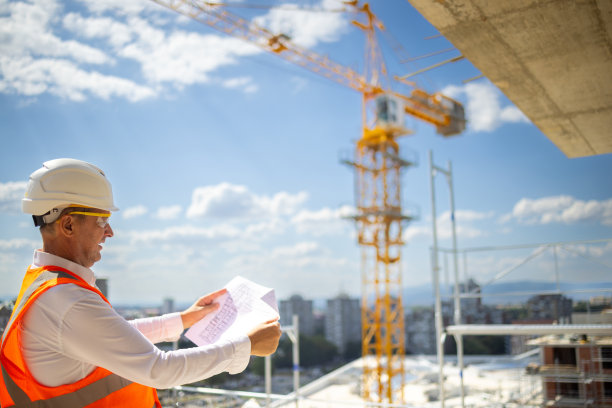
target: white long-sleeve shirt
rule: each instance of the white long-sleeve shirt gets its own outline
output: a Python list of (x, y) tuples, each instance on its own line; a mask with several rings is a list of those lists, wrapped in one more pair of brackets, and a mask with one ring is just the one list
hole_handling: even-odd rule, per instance
[[(246, 334), (229, 341), (208, 346), (165, 352), (157, 348), (154, 343), (178, 339), (183, 330), (182, 320), (178, 312), (153, 318), (138, 319), (128, 322), (119, 315), (96, 293), (72, 284), (56, 285), (39, 296), (24, 317), (22, 335), (25, 361), (35, 379), (43, 385), (54, 386), (71, 383), (83, 378), (99, 365), (122, 377), (141, 384), (157, 388), (166, 388), (200, 380), (225, 371), (234, 374), (243, 371), (249, 362), (251, 342)], [(78, 275), (91, 285), (95, 284), (95, 274), (89, 269), (65, 259), (39, 250), (35, 251), (32, 267), (51, 265), (62, 267)]]

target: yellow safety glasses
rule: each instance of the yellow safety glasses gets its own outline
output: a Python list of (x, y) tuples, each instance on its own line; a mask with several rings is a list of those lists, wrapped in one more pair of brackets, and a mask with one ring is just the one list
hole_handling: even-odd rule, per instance
[(76, 211), (72, 211), (65, 214), (66, 215), (76, 214), (88, 216), (96, 216), (98, 217), (96, 221), (97, 225), (102, 228), (104, 228), (108, 225), (109, 221), (110, 213), (100, 213), (92, 212)]

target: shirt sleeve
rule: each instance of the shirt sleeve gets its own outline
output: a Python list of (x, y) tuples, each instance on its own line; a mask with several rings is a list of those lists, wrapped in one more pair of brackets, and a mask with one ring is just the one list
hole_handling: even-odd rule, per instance
[[(167, 388), (204, 379), (226, 371), (233, 375), (242, 371), (248, 366), (250, 355), (250, 340), (246, 334), (227, 341), (208, 346), (164, 352), (154, 346), (148, 337), (120, 316), (94, 293), (87, 294), (66, 311), (60, 331), (62, 352), (68, 357), (72, 358), (105, 368), (122, 377), (141, 384), (157, 388)], [(156, 333), (150, 337), (161, 337)], [(152, 332), (160, 331), (155, 328)]]
[(178, 340), (184, 329), (180, 313), (169, 313), (161, 316), (131, 320), (128, 323), (142, 333), (150, 341), (155, 344), (161, 342)]

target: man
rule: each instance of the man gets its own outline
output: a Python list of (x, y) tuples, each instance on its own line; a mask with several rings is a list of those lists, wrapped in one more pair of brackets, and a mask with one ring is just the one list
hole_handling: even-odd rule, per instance
[(219, 307), (215, 300), (224, 290), (205, 295), (183, 312), (128, 322), (118, 315), (95, 285), (95, 277), (90, 268), (101, 259), (102, 244), (114, 234), (108, 220), (112, 211), (116, 211), (110, 184), (100, 169), (83, 161), (71, 159), (55, 159), (47, 162), (31, 175), (22, 205), (23, 211), (33, 216), (35, 226), (39, 226), (43, 243), (42, 249), (35, 251), (32, 264), (27, 270), (13, 313), (2, 338), (0, 353), (0, 406), (5, 407), (144, 407), (161, 407), (155, 389), (166, 388), (203, 379), (225, 371), (232, 374), (244, 371), (251, 355), (264, 356), (276, 351), (281, 332), (278, 321), (262, 322), (250, 332), (231, 340), (210, 346), (163, 352), (153, 345), (157, 342), (175, 340), (187, 328)]

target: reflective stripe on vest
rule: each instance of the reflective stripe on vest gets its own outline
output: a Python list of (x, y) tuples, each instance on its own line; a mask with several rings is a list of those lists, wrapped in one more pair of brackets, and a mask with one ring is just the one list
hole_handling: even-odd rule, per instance
[(0, 364), (2, 375), (0, 383), (4, 384), (4, 390), (0, 389), (0, 403), (4, 406), (35, 408), (79, 408), (91, 405), (96, 407), (127, 406), (146, 406), (161, 407), (155, 389), (138, 384), (98, 367), (84, 378), (74, 383), (56, 387), (47, 387), (40, 385), (34, 380), (26, 366), (21, 351), (21, 342), (18, 330), (22, 317), (29, 307), (42, 292), (59, 284), (72, 283), (97, 293), (108, 303), (107, 299), (95, 288), (84, 282), (81, 278), (69, 271), (58, 267), (44, 267), (36, 269), (29, 269), (26, 275), (11, 317), (2, 337), (2, 344), (0, 350)]
[(39, 407), (50, 408), (81, 408), (101, 399), (110, 394), (127, 386), (132, 382), (114, 374), (109, 375), (73, 392), (54, 397), (44, 400), (32, 401), (28, 396), (13, 380), (2, 366), (2, 373), (6, 388), (14, 402), (16, 407), (31, 408)]
[(18, 316), (25, 305), (26, 305), (27, 301), (38, 288), (44, 283), (53, 279), (71, 279), (77, 281), (80, 279), (69, 273), (62, 271), (57, 271), (45, 270), (44, 272), (40, 273), (32, 283), (27, 287), (23, 293), (20, 293), (2, 337), (2, 343), (4, 343), (4, 338), (16, 317)]

